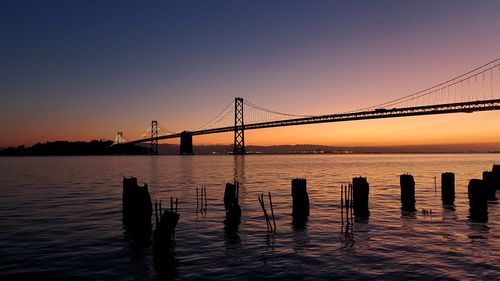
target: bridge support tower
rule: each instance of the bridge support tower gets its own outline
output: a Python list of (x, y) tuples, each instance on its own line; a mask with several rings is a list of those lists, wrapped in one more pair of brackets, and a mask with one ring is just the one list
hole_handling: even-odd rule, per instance
[(151, 130), (150, 134), (151, 138), (150, 147), (150, 153), (153, 154), (158, 154), (159, 150), (158, 149), (158, 138), (157, 140), (158, 134), (158, 122), (157, 120), (153, 120), (152, 122), (151, 120)]
[(235, 97), (235, 108), (234, 137), (233, 154), (238, 155), (246, 154), (244, 136), (244, 125), (243, 102), (243, 98), (239, 97)]
[(115, 138), (115, 142), (114, 140), (113, 145), (121, 144), (126, 141), (125, 140), (123, 136), (123, 134), (120, 130), (120, 132), (117, 132), (117, 134)]
[(180, 154), (183, 155), (194, 155), (193, 150), (192, 137), (192, 133), (188, 131), (183, 131), (182, 133), (181, 131), (180, 142)]

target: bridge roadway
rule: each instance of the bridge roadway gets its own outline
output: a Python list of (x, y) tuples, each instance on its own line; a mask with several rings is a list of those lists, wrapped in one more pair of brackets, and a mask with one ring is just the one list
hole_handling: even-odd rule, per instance
[[(301, 125), (323, 123), (375, 119), (415, 116), (444, 114), (457, 113), (470, 113), (480, 111), (500, 110), (500, 99), (494, 99), (490, 100), (486, 100), (466, 102), (442, 104), (423, 106), (386, 109), (378, 109), (367, 111), (337, 114), (322, 115), (316, 116), (257, 123), (247, 124), (243, 125), (243, 130), (249, 130), (265, 128), (279, 127)], [(188, 132), (192, 135), (202, 135), (226, 132), (235, 132), (235, 126), (224, 127)], [(161, 140), (166, 139), (179, 138), (181, 133), (159, 136), (156, 138), (145, 138), (126, 142), (124, 143), (133, 144), (148, 142), (154, 139)]]

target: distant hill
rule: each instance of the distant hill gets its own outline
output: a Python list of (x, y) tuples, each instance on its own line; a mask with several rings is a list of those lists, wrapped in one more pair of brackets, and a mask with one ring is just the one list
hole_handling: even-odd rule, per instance
[(147, 154), (148, 150), (144, 147), (133, 145), (123, 145), (118, 147), (112, 146), (112, 141), (94, 140), (89, 142), (79, 141), (75, 142), (63, 141), (59, 141), (42, 143), (38, 143), (30, 147), (20, 146), (7, 148), (0, 151), (0, 156), (33, 156), (52, 155), (56, 156), (71, 155), (96, 155), (135, 154)]

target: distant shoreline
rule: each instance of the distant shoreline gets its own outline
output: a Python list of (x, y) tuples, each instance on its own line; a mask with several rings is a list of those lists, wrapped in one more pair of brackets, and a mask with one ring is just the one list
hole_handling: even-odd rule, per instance
[[(348, 147), (304, 144), (292, 145), (280, 145), (266, 146), (246, 145), (247, 155), (366, 155), (389, 154), (495, 154), (500, 153), (500, 143), (491, 143), (489, 144), (461, 144), (439, 145), (417, 145), (395, 146), (358, 146)], [(149, 147), (138, 145), (113, 145), (113, 142), (108, 140), (94, 140), (89, 142), (77, 141), (78, 142), (59, 141), (42, 143), (38, 143), (29, 147), (20, 146), (7, 148), (0, 151), (0, 156), (83, 156), (128, 155), (149, 155)], [(232, 145), (195, 145), (194, 148), (195, 155), (232, 155)], [(171, 144), (159, 144), (159, 155), (179, 155), (179, 145)]]
[[(318, 155), (334, 155), (338, 156), (359, 155), (424, 155), (447, 154), (449, 155), (454, 154), (500, 154), (500, 151), (494, 151), (490, 152), (367, 152), (345, 153), (248, 153), (244, 155), (251, 156), (258, 156), (287, 155), (303, 156)], [(144, 153), (146, 154), (35, 154), (13, 155), (6, 155), (0, 154), (0, 157), (7, 158), (40, 157), (86, 157), (86, 156), (90, 157), (101, 156), (105, 157), (112, 156), (239, 156), (230, 153), (224, 154), (216, 153), (218, 154), (198, 154), (196, 153), (191, 155), (171, 154), (150, 154)]]

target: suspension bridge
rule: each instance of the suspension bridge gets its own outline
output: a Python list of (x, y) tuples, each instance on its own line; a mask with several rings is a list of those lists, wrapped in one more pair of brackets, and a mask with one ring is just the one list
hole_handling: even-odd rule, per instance
[(193, 154), (193, 136), (213, 134), (225, 132), (234, 132), (233, 154), (245, 154), (245, 131), (266, 128), (347, 121), (429, 115), (459, 113), (469, 113), (480, 111), (500, 110), (500, 58), (492, 61), (446, 81), (425, 89), (397, 99), (347, 112), (334, 114), (318, 115), (300, 115), (281, 112), (265, 108), (238, 97), (207, 123), (193, 130), (187, 130), (180, 132), (171, 131), (163, 127), (157, 120), (153, 120), (142, 136), (131, 140), (125, 140), (121, 131), (117, 134), (114, 145), (148, 143), (152, 154), (158, 154), (158, 141), (167, 139), (180, 138), (180, 154)]

